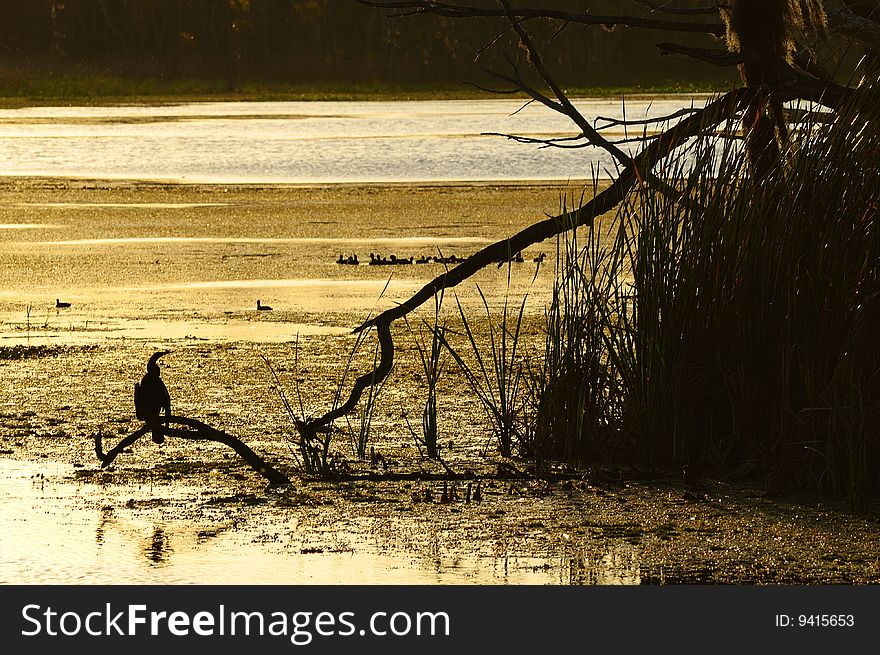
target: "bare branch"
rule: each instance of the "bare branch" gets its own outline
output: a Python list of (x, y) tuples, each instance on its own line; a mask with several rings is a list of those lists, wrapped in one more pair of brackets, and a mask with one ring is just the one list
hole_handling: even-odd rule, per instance
[[(633, 27), (671, 31), (711, 34), (719, 38), (723, 37), (727, 31), (722, 23), (664, 20), (637, 16), (621, 15), (602, 15), (589, 12), (574, 12), (561, 10), (524, 8), (512, 10), (514, 17), (524, 20), (542, 19), (556, 19), (589, 26), (601, 26), (610, 30), (620, 27)], [(357, 0), (362, 4), (376, 8), (409, 10), (407, 14), (433, 14), (453, 18), (504, 17), (507, 13), (502, 9), (497, 9), (454, 4), (429, 0), (390, 1), (371, 0)]]
[(522, 27), (510, 6), (508, 0), (499, 0), (506, 13), (511, 25), (516, 32), (522, 45), (527, 51), (530, 63), (553, 92), (558, 102), (549, 105), (572, 120), (581, 131), (585, 138), (595, 145), (604, 149), (623, 165), (630, 163), (631, 159), (627, 154), (609, 142), (593, 128), (589, 122), (573, 105), (544, 65), (540, 54), (533, 44), (528, 34)]
[[(511, 254), (570, 230), (593, 224), (595, 219), (618, 206), (636, 185), (646, 181), (641, 171), (651, 171), (656, 164), (670, 155), (692, 137), (705, 133), (722, 123), (732, 119), (755, 96), (756, 90), (751, 88), (739, 88), (725, 94), (656, 136), (621, 172), (611, 185), (572, 212), (549, 217), (531, 225), (512, 236), (489, 245), (429, 282), (406, 301), (387, 310), (361, 324), (353, 333), (360, 333), (373, 327), (377, 329), (381, 349), (379, 365), (373, 371), (358, 378), (345, 404), (319, 418), (296, 422), (303, 437), (315, 438), (315, 429), (326, 424), (352, 410), (367, 386), (381, 383), (393, 367), (394, 346), (390, 328), (394, 321), (407, 315), (444, 290), (455, 287), (492, 263), (507, 261)], [(860, 91), (824, 83), (801, 74), (790, 67), (791, 80), (770, 91), (772, 98), (780, 102), (801, 98), (810, 100), (835, 108), (850, 97), (858, 95)]]
[(609, 187), (572, 213), (553, 216), (529, 226), (515, 235), (485, 247), (454, 268), (431, 281), (407, 301), (387, 310), (359, 326), (355, 332), (398, 319), (420, 306), (441, 290), (456, 286), (484, 267), (492, 263), (505, 260), (509, 252), (519, 252), (530, 246), (577, 227), (590, 224), (599, 216), (616, 207), (626, 194), (639, 180), (638, 169), (649, 170), (661, 159), (666, 157), (687, 140), (709, 126), (718, 124), (734, 115), (740, 104), (751, 92), (744, 89), (737, 89), (710, 103), (704, 108), (665, 132), (658, 140), (645, 148)]
[(660, 12), (672, 15), (685, 15), (689, 16), (704, 15), (718, 15), (719, 11), (719, 5), (715, 4), (708, 6), (689, 8), (678, 8), (669, 6), (668, 2), (661, 3), (650, 0), (634, 0), (636, 4), (642, 5), (654, 11)]
[(673, 43), (664, 42), (656, 44), (662, 55), (679, 54), (691, 57), (710, 64), (721, 67), (735, 66), (744, 62), (745, 58), (742, 54), (733, 52), (726, 50), (702, 48), (685, 46)]
[(472, 82), (464, 82), (465, 85), (472, 87), (478, 90), (493, 94), (502, 95), (512, 95), (524, 93), (520, 88), (516, 87), (505, 89), (499, 89), (488, 87)]
[[(532, 245), (581, 226), (592, 224), (596, 218), (615, 208), (633, 187), (642, 180), (639, 170), (650, 170), (656, 163), (670, 154), (690, 138), (732, 117), (752, 91), (746, 89), (737, 89), (726, 94), (663, 133), (652, 143), (640, 152), (609, 187), (573, 212), (552, 216), (531, 225), (513, 236), (491, 244), (431, 281), (408, 300), (366, 321), (353, 332), (359, 333), (375, 326), (379, 334), (381, 349), (381, 364), (372, 372), (358, 378), (344, 407), (348, 411), (355, 406), (367, 385), (379, 383), (390, 371), (393, 361), (393, 341), (389, 330), (392, 322), (407, 315), (443, 290), (454, 287), (492, 263), (506, 261), (511, 253), (521, 251)], [(344, 413), (340, 408), (321, 417), (298, 423), (298, 428), (307, 435), (312, 436), (316, 427), (326, 424)]]
[(484, 136), (493, 136), (502, 137), (523, 144), (536, 144), (545, 147), (553, 147), (569, 149), (591, 147), (593, 144), (586, 142), (575, 144), (570, 143), (576, 141), (582, 141), (586, 138), (582, 135), (553, 138), (544, 138), (532, 137), (503, 133), (490, 132), (481, 134)]
[[(380, 349), (380, 361), (374, 370), (358, 377), (355, 381), (351, 392), (347, 401), (332, 410), (317, 418), (298, 421), (296, 425), (302, 436), (309, 439), (316, 439), (316, 428), (328, 425), (333, 421), (347, 414), (353, 410), (365, 389), (379, 383), (386, 378), (392, 369), (394, 354), (394, 344), (390, 330), (391, 320), (380, 320), (378, 318), (371, 321), (369, 325), (376, 325)], [(354, 332), (361, 332), (361, 327)]]
[(595, 128), (599, 131), (611, 128), (617, 126), (625, 126), (646, 125), (666, 123), (672, 120), (686, 116), (701, 110), (694, 108), (684, 108), (670, 114), (659, 117), (633, 120), (619, 119), (611, 117), (597, 116), (595, 121), (604, 121), (608, 124)]
[[(290, 484), (288, 477), (270, 465), (240, 440), (197, 420), (179, 416), (162, 416), (161, 421), (164, 425), (163, 434), (167, 436), (195, 440), (205, 440), (218, 442), (230, 447), (253, 468), (264, 477), (269, 480), (272, 485)], [(148, 432), (151, 428), (145, 425), (121, 441), (107, 453), (103, 453), (102, 446), (102, 434), (95, 436), (95, 452), (97, 457), (101, 462), (102, 468), (110, 465), (123, 450), (131, 445)], [(170, 428), (169, 424), (178, 424), (192, 429)]]

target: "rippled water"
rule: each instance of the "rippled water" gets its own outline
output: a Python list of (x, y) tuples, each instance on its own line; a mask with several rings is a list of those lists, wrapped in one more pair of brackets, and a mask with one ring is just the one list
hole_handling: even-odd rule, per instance
[[(205, 341), (213, 343), (292, 341), (298, 334), (331, 335), (349, 331), (354, 320), (404, 299), (444, 269), (437, 264), (400, 267), (338, 266), (339, 253), (397, 253), (404, 256), (465, 255), (555, 208), (551, 205), (494, 207), (506, 197), (504, 189), (478, 212), (470, 195), (442, 204), (450, 189), (390, 193), (385, 189), (322, 193), (261, 190), (227, 198), (223, 188), (166, 191), (67, 186), (49, 192), (38, 183), (21, 191), (13, 184), (5, 186), (0, 220), (0, 345)], [(391, 583), (509, 583), (638, 582), (638, 560), (626, 545), (586, 550), (583, 544), (527, 551), (520, 544), (494, 545), (492, 552), (474, 552), (472, 542), (451, 543), (444, 520), (363, 519), (358, 512), (341, 524), (328, 525), (321, 509), (296, 513), (270, 498), (266, 507), (231, 518), (208, 502), (200, 489), (177, 485), (78, 483), (72, 466), (46, 460), (36, 463), (0, 459), (0, 582)], [(35, 108), (0, 111), (0, 176), (154, 179), (244, 183), (563, 179), (587, 177), (610, 162), (592, 150), (543, 151), (482, 133), (492, 131), (546, 136), (569, 134), (572, 127), (549, 110), (505, 101), (392, 103), (227, 103), (155, 107)], [(491, 300), (546, 293), (552, 276), (553, 243), (531, 248), (526, 261), (507, 274), (493, 267), (476, 277)], [(690, 103), (688, 98), (627, 104), (628, 116), (666, 114)], [(586, 114), (622, 115), (619, 101), (583, 101)], [(411, 545), (406, 530), (417, 524), (422, 543)], [(543, 269), (531, 262), (539, 251), (551, 255)], [(272, 313), (255, 312), (256, 298), (275, 307)], [(7, 434), (6, 445), (18, 449), (19, 432)], [(4, 406), (14, 418), (28, 408)], [(56, 309), (55, 298), (72, 304)]]
[[(0, 175), (34, 175), (107, 178), (184, 180), (210, 182), (337, 182), (473, 180), (580, 179), (604, 174), (614, 166), (607, 154), (595, 148), (560, 150), (520, 144), (487, 133), (548, 137), (569, 136), (578, 132), (568, 119), (542, 106), (531, 105), (523, 109), (520, 101), (490, 99), (453, 101), (212, 103), (159, 106), (89, 107), (45, 107), (0, 110)], [(684, 107), (704, 105), (705, 97), (680, 97), (626, 100), (614, 99), (576, 101), (584, 115), (634, 119), (667, 115)], [(625, 136), (620, 128), (606, 132), (611, 139)]]
[[(427, 549), (409, 544), (399, 531), (389, 529), (388, 520), (363, 519), (358, 526), (322, 521), (319, 510), (311, 513), (267, 504), (231, 518), (201, 490), (183, 485), (102, 485), (70, 482), (71, 467), (63, 464), (0, 461), (0, 485), (5, 495), (0, 507), (0, 583), (132, 584), (398, 584), (554, 584), (586, 581), (576, 577), (584, 565), (579, 547), (531, 556), (507, 554), (501, 546), (494, 555), (474, 551), (472, 544), (451, 542), (442, 521), (420, 527), (436, 545)], [(625, 547), (606, 548), (588, 566), (593, 583), (639, 583), (638, 562)]]

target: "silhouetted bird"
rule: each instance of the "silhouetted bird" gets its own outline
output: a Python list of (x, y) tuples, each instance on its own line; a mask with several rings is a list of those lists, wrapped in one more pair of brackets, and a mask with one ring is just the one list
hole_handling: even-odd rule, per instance
[(60, 299), (56, 299), (56, 308), (69, 308), (72, 304), (68, 302), (61, 302)]
[(260, 300), (258, 298), (257, 303), (257, 310), (260, 311), (272, 311), (272, 307), (266, 305), (262, 305)]
[(155, 443), (160, 444), (164, 443), (164, 435), (159, 420), (160, 414), (163, 409), (166, 417), (171, 414), (170, 396), (166, 386), (160, 376), (160, 369), (158, 363), (158, 359), (171, 351), (158, 351), (151, 356), (147, 365), (147, 372), (139, 384), (135, 383), (134, 394), (136, 417), (145, 422), (152, 428), (152, 438)]

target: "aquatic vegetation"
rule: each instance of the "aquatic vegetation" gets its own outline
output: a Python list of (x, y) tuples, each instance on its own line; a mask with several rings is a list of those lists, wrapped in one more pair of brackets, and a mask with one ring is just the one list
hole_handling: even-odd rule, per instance
[(0, 360), (12, 360), (29, 359), (54, 356), (65, 350), (64, 348), (44, 345), (37, 346), (23, 345), (16, 345), (14, 346), (0, 346)]
[(424, 326), (431, 334), (430, 347), (425, 341), (424, 335), (420, 332), (415, 338), (415, 346), (418, 353), (426, 392), (427, 396), (422, 413), (421, 435), (416, 434), (407, 419), (407, 424), (417, 443), (425, 447), (427, 456), (434, 459), (439, 458), (440, 454), (438, 427), (438, 383), (445, 368), (445, 361), (442, 356), (444, 351), (443, 346), (448, 328), (445, 322), (441, 325), (440, 315), (444, 294), (440, 293), (435, 299), (434, 319), (432, 325), (426, 322)]
[(477, 287), (488, 321), (486, 335), (478, 334), (458, 299), (457, 306), (467, 343), (470, 362), (466, 359), (464, 350), (451, 343), (445, 334), (439, 334), (440, 341), (462, 371), (468, 384), (477, 396), (490, 421), (492, 432), (498, 442), (500, 455), (510, 457), (523, 432), (523, 400), (521, 394), (524, 381), (524, 365), (519, 353), (520, 338), (527, 297), (524, 297), (516, 314), (511, 313), (507, 297), (504, 301), (500, 323), (493, 322), (489, 304), (482, 290)]
[(676, 195), (646, 184), (630, 194), (612, 221), (613, 246), (601, 247), (596, 228), (588, 228), (588, 243), (581, 251), (569, 246), (557, 279), (553, 305), (548, 313), (547, 349), (532, 388), (536, 427), (533, 454), (577, 461), (614, 453), (657, 465), (693, 463), (761, 478), (770, 494), (787, 487), (829, 489), (846, 495), (855, 507), (880, 489), (880, 346), (874, 337), (880, 327), (880, 235), (878, 225), (876, 152), (880, 152), (877, 108), (862, 103), (840, 110), (835, 122), (802, 125), (803, 136), (757, 187), (746, 178), (747, 157), (735, 142), (718, 137), (697, 139), (690, 147), (699, 164), (688, 168), (681, 159), (668, 161), (662, 177), (675, 181)]

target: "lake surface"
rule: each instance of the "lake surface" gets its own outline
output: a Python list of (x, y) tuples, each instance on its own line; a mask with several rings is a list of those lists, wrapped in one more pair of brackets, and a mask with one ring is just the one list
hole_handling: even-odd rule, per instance
[[(8, 177), (0, 190), (0, 345), (70, 345), (122, 339), (169, 339), (189, 337), (196, 340), (269, 342), (290, 340), (296, 335), (345, 333), (371, 312), (403, 300), (445, 269), (441, 263), (369, 266), (370, 253), (416, 259), (445, 255), (463, 257), (555, 210), (565, 187), (523, 185), (359, 186), (274, 187), (202, 185), (172, 185), (30, 180)], [(555, 241), (527, 251), (529, 261), (514, 266), (509, 286), (516, 294), (546, 292), (554, 269), (549, 260), (539, 269), (531, 260), (540, 254), (555, 255)], [(508, 275), (492, 267), (475, 278), (494, 302), (506, 297)], [(358, 255), (361, 266), (337, 265), (341, 255)], [(274, 308), (272, 312), (256, 312), (257, 299)], [(462, 302), (477, 302), (476, 293)], [(57, 309), (56, 300), (71, 304)]]
[[(450, 537), (449, 519), (424, 521), (421, 539), (435, 542), (433, 547), (413, 543), (413, 522), (356, 518), (322, 518), (320, 512), (298, 512), (269, 503), (230, 516), (217, 501), (196, 487), (142, 484), (132, 485), (75, 483), (58, 478), (72, 474), (69, 464), (0, 461), (0, 484), (5, 494), (0, 509), (0, 584), (565, 584), (590, 582), (596, 584), (639, 584), (639, 566), (632, 547), (601, 545), (592, 553), (581, 545), (562, 545), (541, 553), (522, 554), (512, 545), (487, 552), (476, 544), (460, 543)], [(577, 577), (589, 570), (587, 579)]]
[[(544, 138), (576, 135), (577, 131), (568, 119), (542, 106), (507, 99), (446, 101), (205, 103), (162, 106), (42, 107), (0, 110), (0, 175), (13, 175), (165, 180), (222, 183), (294, 183), (588, 179), (614, 170), (610, 157), (600, 149), (541, 149), (487, 133), (501, 133)], [(646, 99), (582, 99), (575, 102), (585, 116), (637, 119), (668, 115), (681, 108), (705, 105), (706, 96), (681, 96)], [(609, 139), (628, 136), (623, 129), (617, 128), (605, 132)], [(642, 133), (639, 126), (629, 136)]]
[[(284, 347), (301, 336), (336, 344), (370, 313), (399, 302), (444, 270), (444, 265), (368, 266), (370, 252), (401, 257), (464, 256), (559, 209), (563, 196), (583, 192), (583, 185), (527, 185), (517, 180), (584, 180), (611, 163), (596, 150), (541, 150), (482, 133), (507, 132), (545, 137), (571, 134), (568, 122), (544, 108), (499, 100), (393, 103), (228, 103), (164, 106), (33, 108), (0, 111), (0, 312), (0, 345), (62, 346), (58, 359), (0, 363), (0, 435), (5, 453), (0, 462), (0, 582), (61, 583), (135, 582), (150, 583), (509, 583), (639, 582), (639, 563), (629, 545), (545, 539), (543, 501), (500, 498), (514, 532), (503, 541), (473, 547), (492, 507), (461, 517), (452, 533), (445, 509), (420, 506), (414, 517), (380, 514), (366, 521), (358, 504), (340, 502), (331, 522), (323, 509), (293, 509), (271, 496), (259, 510), (238, 507), (232, 515), (195, 485), (78, 481), (76, 472), (95, 467), (92, 430), (128, 413), (133, 374), (118, 368), (142, 367), (144, 353), (167, 346), (181, 358), (223, 355), (223, 348)], [(482, 271), (475, 279), (493, 307), (530, 295), (529, 312), (541, 316), (550, 293), (556, 244), (547, 242), (528, 249), (524, 263)], [(209, 377), (191, 391), (176, 390), (200, 413), (206, 398), (220, 409), (217, 414), (251, 432), (264, 420), (263, 435), (278, 432), (277, 405), (260, 377), (249, 397)], [(690, 103), (690, 98), (627, 103), (627, 116), (667, 114)], [(622, 116), (620, 101), (582, 101), (585, 113)], [(459, 289), (462, 304), (482, 311), (480, 297), (471, 283)], [(339, 254), (360, 256), (360, 266), (337, 265)], [(151, 455), (139, 452), (129, 465), (149, 464)], [(200, 454), (184, 447), (181, 457), (199, 462)], [(256, 312), (256, 299), (275, 307), (272, 312)], [(270, 410), (240, 418), (261, 402)], [(576, 512), (579, 504), (571, 501), (556, 511)], [(86, 344), (97, 350), (62, 350)], [(548, 255), (541, 267), (532, 258)], [(394, 444), (411, 438), (394, 434)]]

